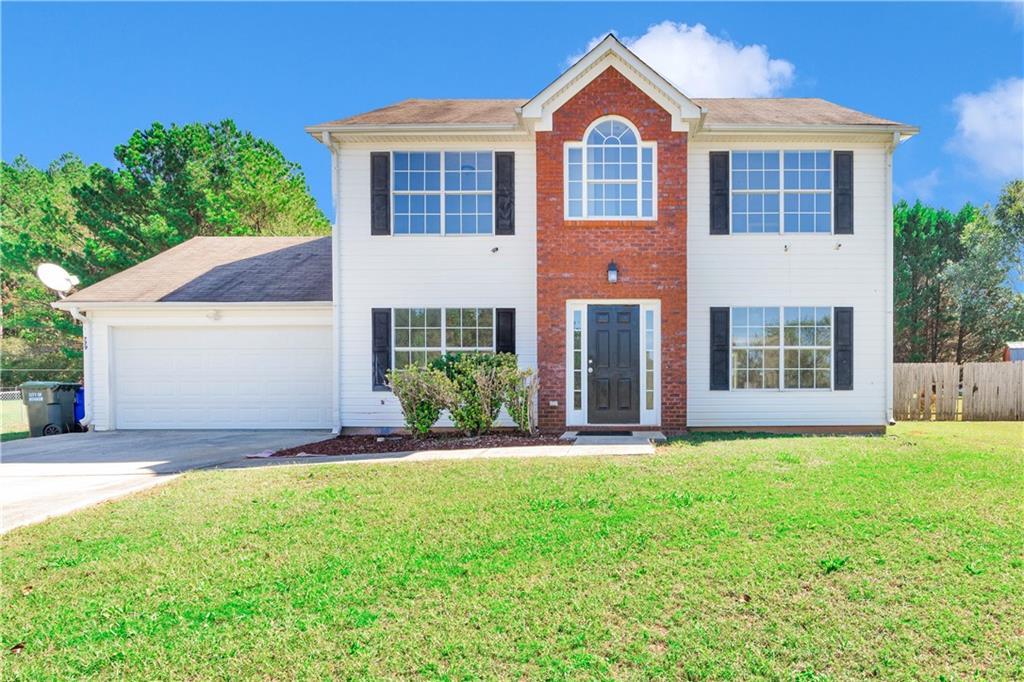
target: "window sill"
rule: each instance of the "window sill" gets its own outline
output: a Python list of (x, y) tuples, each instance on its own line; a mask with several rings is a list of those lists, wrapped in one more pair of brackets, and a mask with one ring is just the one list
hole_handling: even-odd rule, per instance
[(648, 219), (564, 219), (563, 223), (565, 227), (617, 228), (654, 227), (658, 226), (659, 222), (657, 219)]

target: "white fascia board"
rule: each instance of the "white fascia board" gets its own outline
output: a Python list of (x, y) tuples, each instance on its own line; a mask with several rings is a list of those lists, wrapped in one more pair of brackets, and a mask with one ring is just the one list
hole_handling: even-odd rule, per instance
[(672, 129), (677, 132), (689, 130), (689, 122), (699, 120), (705, 111), (680, 91), (670, 82), (640, 59), (613, 35), (609, 35), (527, 103), (519, 110), (524, 119), (535, 120), (537, 131), (549, 131), (552, 127), (552, 114), (556, 110), (610, 66), (615, 68), (644, 92), (672, 114)]
[(82, 310), (93, 310), (126, 309), (132, 310), (205, 309), (250, 309), (267, 308), (300, 310), (305, 309), (330, 309), (332, 301), (312, 301), (290, 302), (281, 301), (269, 302), (219, 302), (213, 301), (201, 302), (95, 302), (64, 300), (51, 303), (52, 308), (68, 311), (73, 309)]
[(323, 133), (331, 133), (335, 136), (333, 143), (340, 137), (366, 135), (404, 135), (455, 136), (486, 133), (491, 134), (520, 135), (528, 134), (528, 130), (521, 125), (498, 124), (357, 124), (353, 125), (323, 126), (311, 126), (304, 128), (317, 142), (324, 143)]
[(748, 133), (763, 134), (791, 134), (810, 133), (815, 134), (830, 133), (854, 133), (858, 134), (869, 133), (888, 134), (897, 133), (901, 141), (908, 139), (920, 131), (916, 126), (866, 124), (842, 125), (829, 124), (825, 125), (808, 124), (804, 125), (750, 124), (723, 124), (710, 126), (704, 125), (695, 135), (705, 134), (709, 135), (714, 134)]

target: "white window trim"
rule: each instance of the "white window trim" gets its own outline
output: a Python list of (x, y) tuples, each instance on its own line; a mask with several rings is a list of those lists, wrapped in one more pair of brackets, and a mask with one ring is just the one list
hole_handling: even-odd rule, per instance
[[(834, 166), (835, 148), (817, 147), (813, 149), (799, 149), (776, 147), (762, 149), (757, 148), (729, 149), (729, 228), (731, 236), (744, 237), (750, 236), (755, 237), (797, 237), (830, 236), (835, 234), (834, 196), (835, 175)], [(778, 151), (780, 155), (779, 180), (778, 196), (779, 200), (779, 232), (733, 232), (733, 192), (766, 194), (772, 190), (735, 190), (732, 184), (733, 156), (736, 153), (758, 152), (769, 152)], [(828, 190), (830, 206), (830, 232), (785, 232), (785, 217), (784, 192), (801, 194), (822, 192), (824, 190), (786, 190), (784, 186), (784, 156), (786, 152), (820, 152), (827, 151), (830, 158), (830, 185)], [(773, 390), (771, 389), (751, 389), (755, 390)]]
[[(497, 216), (495, 199), (496, 183), (495, 153), (500, 150), (493, 149), (457, 148), (429, 149), (414, 149), (395, 149), (390, 152), (389, 167), (389, 203), (391, 236), (402, 238), (433, 238), (450, 236), (455, 237), (495, 237)], [(452, 191), (454, 195), (474, 194), (478, 196), (490, 195), (492, 199), (492, 220), (491, 231), (486, 233), (466, 233), (462, 232), (452, 233), (447, 232), (445, 202), (446, 198), (444, 156), (447, 152), (456, 153), (487, 153), (491, 155), (492, 188), (488, 191)], [(395, 153), (439, 153), (441, 157), (440, 180), (440, 188), (437, 192), (440, 197), (440, 213), (441, 229), (440, 233), (395, 233), (395, 195), (405, 196), (435, 194), (435, 191), (399, 190), (394, 189)]]
[[(564, 219), (568, 221), (625, 222), (641, 222), (658, 220), (658, 153), (657, 142), (644, 142), (636, 125), (624, 117), (613, 115), (599, 117), (587, 127), (581, 141), (564, 142), (563, 151), (563, 207)], [(639, 213), (635, 216), (588, 216), (588, 183), (587, 172), (586, 141), (593, 129), (598, 125), (609, 120), (617, 121), (629, 126), (636, 135), (638, 143), (637, 207)], [(581, 197), (583, 216), (573, 216), (569, 215), (569, 149), (580, 149), (582, 166), (582, 193)], [(650, 149), (652, 153), (652, 216), (642, 217), (642, 153), (643, 149)]]
[[(729, 385), (729, 392), (756, 393), (786, 392), (793, 393), (815, 393), (834, 392), (835, 354), (835, 306), (829, 305), (796, 305), (751, 304), (729, 305), (729, 353), (728, 357)], [(779, 351), (779, 388), (738, 388), (734, 386), (734, 375), (732, 333), (732, 311), (736, 308), (778, 308), (780, 315), (780, 322), (779, 343), (777, 347)], [(831, 309), (832, 331), (831, 344), (829, 348), (830, 358), (830, 365), (829, 370), (830, 376), (828, 388), (785, 388), (785, 362), (784, 353), (787, 347), (784, 338), (784, 311), (785, 307), (804, 307), (827, 308)], [(789, 350), (821, 350), (819, 346), (798, 346), (788, 346)], [(777, 346), (764, 346), (760, 350), (773, 349)]]
[[(399, 309), (413, 310), (421, 308), (425, 310), (430, 309), (439, 309), (441, 313), (441, 344), (439, 349), (443, 357), (447, 353), (485, 352), (480, 348), (474, 349), (458, 348), (449, 350), (447, 346), (447, 310), (454, 309), (474, 308), (478, 310), (489, 308), (492, 312), (492, 335), (491, 352), (495, 352), (497, 339), (497, 326), (496, 307), (467, 305), (451, 306), (445, 305), (441, 306), (405, 305), (391, 308), (390, 340), (391, 350), (391, 367), (396, 368), (396, 354), (399, 350), (396, 343), (396, 318), (395, 311)], [(438, 349), (434, 348), (419, 348), (403, 347), (403, 353), (412, 350), (428, 350), (433, 351)]]
[[(589, 305), (638, 305), (640, 316), (639, 325), (640, 341), (638, 346), (640, 373), (640, 418), (637, 426), (660, 426), (662, 398), (661, 391), (662, 354), (661, 337), (661, 301), (657, 299), (576, 299), (566, 301), (565, 330), (565, 403), (566, 424), (573, 426), (591, 426), (588, 417), (588, 386), (587, 373), (583, 371), (581, 409), (575, 410), (573, 404), (573, 351), (573, 311), (582, 311), (582, 357), (585, 368), (588, 349), (587, 309)], [(654, 410), (646, 409), (645, 397), (647, 389), (644, 359), (644, 348), (646, 332), (646, 313), (649, 309), (654, 315)]]

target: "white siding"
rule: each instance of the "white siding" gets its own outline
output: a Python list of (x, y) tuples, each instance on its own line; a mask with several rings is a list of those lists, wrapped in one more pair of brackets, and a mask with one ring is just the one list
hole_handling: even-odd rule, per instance
[[(304, 345), (306, 357), (296, 365), (296, 372), (303, 368), (308, 372), (306, 387), (315, 382), (325, 402), (329, 401), (331, 389), (328, 374), (331, 363), (330, 332), (330, 307), (326, 304), (220, 306), (216, 304), (177, 306), (173, 304), (157, 304), (153, 306), (131, 306), (87, 310), (91, 328), (87, 346), (86, 417), (97, 431), (109, 430), (118, 426), (114, 407), (116, 378), (120, 377), (123, 391), (134, 375), (157, 377), (143, 365), (135, 367), (117, 367), (117, 362), (125, 360), (151, 364), (169, 361), (167, 352), (161, 355), (160, 343), (173, 342), (173, 347), (181, 350), (170, 361), (185, 363), (189, 357), (198, 365), (204, 362), (205, 351), (218, 352), (237, 346), (240, 359), (258, 349), (263, 351), (267, 363), (279, 362), (280, 356), (269, 339), (279, 336), (280, 346)], [(318, 426), (326, 429), (331, 426), (328, 404), (322, 416), (289, 425), (283, 423), (267, 424), (278, 428)], [(117, 353), (118, 338), (129, 343), (142, 340), (150, 352)], [(169, 415), (165, 425), (181, 428), (188, 426), (183, 415)], [(282, 390), (301, 390), (300, 380), (290, 389), (278, 382), (278, 387)], [(322, 386), (311, 379), (315, 373), (325, 377)], [(272, 382), (264, 382), (265, 386), (256, 386), (253, 390), (266, 391)], [(223, 378), (211, 371), (212, 380), (219, 381)], [(190, 375), (186, 367), (181, 374), (185, 379)], [(286, 371), (285, 376), (294, 376), (294, 372)], [(243, 376), (241, 382), (252, 378)]]
[[(429, 143), (345, 144), (337, 150), (338, 185), (337, 242), (340, 272), (340, 425), (344, 427), (399, 427), (404, 424), (398, 402), (390, 392), (372, 391), (371, 352), (371, 312), (372, 308), (421, 307), (514, 307), (516, 311), (516, 347), (522, 367), (536, 367), (536, 243), (535, 150), (533, 139), (513, 142), (450, 141)], [(370, 151), (421, 150), (490, 150), (515, 152), (515, 236), (408, 235), (370, 236)]]
[[(886, 300), (891, 271), (887, 256), (890, 209), (887, 149), (884, 141), (816, 140), (793, 142), (731, 138), (727, 141), (690, 141), (688, 159), (688, 284), (687, 420), (689, 426), (821, 425), (884, 425), (886, 421), (886, 367), (889, 360), (888, 318)], [(854, 149), (854, 235), (794, 234), (743, 234), (713, 237), (709, 233), (709, 151), (733, 149)], [(709, 391), (710, 306), (784, 306), (788, 305), (847, 306), (854, 307), (854, 391)]]

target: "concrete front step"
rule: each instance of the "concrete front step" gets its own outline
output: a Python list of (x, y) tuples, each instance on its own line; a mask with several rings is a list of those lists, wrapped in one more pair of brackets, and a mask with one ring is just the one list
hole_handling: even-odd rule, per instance
[(560, 437), (564, 440), (574, 441), (576, 445), (633, 445), (650, 444), (656, 442), (662, 442), (667, 439), (661, 431), (633, 431), (628, 435), (601, 435), (597, 434), (581, 435), (576, 431), (567, 431)]

